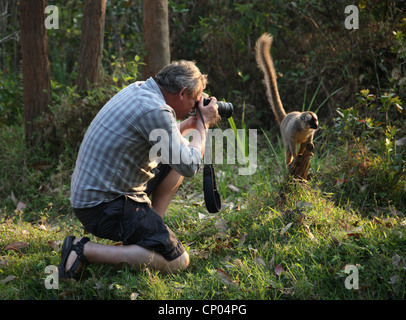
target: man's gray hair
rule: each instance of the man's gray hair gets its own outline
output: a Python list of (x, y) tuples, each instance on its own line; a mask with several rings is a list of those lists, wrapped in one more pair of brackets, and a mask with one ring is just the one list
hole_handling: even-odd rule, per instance
[(196, 65), (194, 61), (179, 60), (181, 61), (172, 62), (172, 63), (162, 69), (156, 74), (155, 79), (158, 85), (164, 90), (170, 93), (174, 94), (178, 94), (183, 88), (187, 87), (186, 91), (189, 95), (193, 95), (197, 94), (201, 87), (205, 89), (207, 82), (207, 75), (201, 73), (199, 69)]

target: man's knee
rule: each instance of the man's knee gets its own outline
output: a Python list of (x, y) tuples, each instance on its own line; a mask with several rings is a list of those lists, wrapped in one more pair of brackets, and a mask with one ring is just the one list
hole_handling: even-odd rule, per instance
[(188, 267), (189, 263), (190, 262), (188, 253), (185, 251), (182, 255), (175, 259), (170, 262), (170, 269), (173, 271), (180, 271), (184, 270)]

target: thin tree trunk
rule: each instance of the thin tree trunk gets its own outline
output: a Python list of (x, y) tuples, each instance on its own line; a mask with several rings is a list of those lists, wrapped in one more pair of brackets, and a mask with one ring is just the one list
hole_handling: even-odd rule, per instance
[(303, 154), (298, 156), (288, 167), (288, 173), (295, 178), (301, 179), (308, 180), (308, 174), (310, 162), (310, 158), (313, 156), (314, 146), (312, 143), (307, 143), (304, 151)]
[(47, 38), (45, 23), (45, 12), (46, 0), (20, 0), (20, 32), (22, 52), (22, 64), (23, 80), (24, 98), (25, 136), (27, 142), (32, 143), (32, 139), (35, 131), (34, 120), (40, 116), (43, 112), (48, 112), (48, 106), (51, 101), (51, 90)]
[(144, 0), (143, 11), (143, 28), (144, 42), (146, 47), (147, 53), (145, 60), (144, 75), (144, 79), (154, 75), (162, 68), (170, 63), (170, 47), (169, 34), (168, 11), (168, 0)]
[(85, 5), (82, 24), (82, 36), (81, 40), (77, 84), (79, 92), (89, 89), (88, 85), (92, 86), (98, 83), (100, 79), (102, 62), (103, 44), (105, 21), (106, 0), (85, 0)]

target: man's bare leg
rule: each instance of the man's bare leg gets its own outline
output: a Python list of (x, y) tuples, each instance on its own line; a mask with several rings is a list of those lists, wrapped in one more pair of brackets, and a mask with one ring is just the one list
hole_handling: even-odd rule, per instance
[(163, 218), (167, 209), (175, 194), (182, 182), (184, 177), (177, 172), (173, 169), (172, 169), (159, 185), (158, 184), (152, 193), (151, 200), (153, 209)]
[[(189, 263), (189, 256), (186, 251), (179, 257), (169, 262), (160, 254), (136, 245), (116, 246), (104, 245), (91, 242), (87, 242), (84, 247), (84, 255), (90, 263), (95, 263), (110, 264), (114, 265), (125, 262), (139, 269), (146, 267), (164, 272), (174, 272), (186, 269)], [(182, 182), (184, 177), (172, 169), (159, 185), (158, 184), (152, 194), (151, 200), (153, 209), (164, 218), (165, 213), (172, 199)], [(69, 256), (64, 269), (68, 271), (73, 264), (77, 257), (76, 252), (72, 251)], [(74, 245), (81, 239), (74, 239)]]
[[(117, 265), (117, 264), (125, 262), (133, 266), (137, 269), (141, 269), (147, 267), (153, 270), (158, 270), (164, 272), (175, 272), (185, 270), (189, 263), (189, 256), (186, 251), (179, 257), (171, 261), (167, 260), (160, 254), (136, 245), (116, 246), (99, 244), (91, 242), (87, 242), (84, 246), (84, 254), (89, 263), (97, 263)], [(66, 263), (65, 268), (66, 272), (70, 269), (77, 257), (76, 251), (72, 251), (69, 256)], [(74, 239), (74, 244), (78, 242), (80, 238)]]

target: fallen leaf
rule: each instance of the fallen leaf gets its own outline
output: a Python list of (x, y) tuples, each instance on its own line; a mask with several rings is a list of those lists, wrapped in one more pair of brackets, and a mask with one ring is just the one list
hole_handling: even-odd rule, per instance
[(69, 298), (70, 297), (74, 295), (75, 291), (71, 290), (67, 290), (67, 291), (62, 292), (58, 295), (59, 299)]
[(46, 226), (43, 224), (41, 224), (38, 226), (38, 230), (39, 229), (43, 231), (47, 231), (48, 230)]
[(235, 265), (238, 267), (242, 267), (243, 265), (242, 261), (240, 259), (236, 258), (234, 261)]
[(18, 211), (22, 211), (20, 212), (24, 211), (25, 207), (26, 209), (26, 204), (22, 202), (18, 202), (16, 210)]
[(246, 238), (248, 234), (246, 233), (244, 233), (240, 240), (239, 244), (237, 245), (240, 247), (242, 247), (244, 245), (245, 241)]
[(122, 286), (121, 285), (116, 283), (113, 283), (109, 285), (108, 288), (110, 290), (122, 290)]
[(205, 251), (201, 251), (197, 256), (202, 259), (206, 260), (211, 258), (211, 254), (209, 252)]
[(226, 231), (227, 229), (227, 220), (222, 219), (218, 219), (215, 223), (214, 225), (216, 229), (218, 229), (220, 231)]
[(198, 213), (198, 217), (201, 221), (202, 220), (207, 218), (207, 216), (201, 213)]
[(223, 262), (229, 262), (231, 258), (230, 254), (229, 256), (228, 254), (225, 258), (224, 256)]
[(293, 223), (291, 222), (289, 223), (283, 228), (282, 229), (280, 233), (282, 235), (286, 233), (288, 229), (292, 226)]
[(230, 210), (239, 211), (241, 209), (239, 205), (238, 204), (236, 205), (232, 202), (227, 202), (222, 204), (222, 210), (224, 210), (228, 208)]
[(216, 271), (218, 275), (222, 281), (224, 283), (228, 285), (236, 286), (236, 284), (226, 272), (220, 269), (216, 269)]
[(391, 261), (392, 259), (392, 265), (399, 269), (404, 268), (405, 266), (403, 259), (397, 254), (396, 254), (392, 257)]
[[(226, 232), (221, 231), (219, 232), (214, 235), (215, 239), (225, 240), (226, 239), (229, 237), (228, 234), (224, 233)], [(224, 245), (227, 247), (229, 246)]]
[(259, 265), (266, 266), (266, 265), (265, 261), (261, 258), (257, 256), (256, 255), (255, 260)]
[(52, 240), (47, 242), (49, 246), (50, 245), (54, 250), (54, 251), (59, 252), (60, 248), (60, 241)]
[(21, 249), (21, 248), (28, 247), (29, 245), (28, 243), (20, 242), (12, 242), (4, 247), (4, 250), (12, 250), (17, 251)]
[(301, 213), (298, 218), (299, 225), (300, 223), (301, 225), (305, 222), (303, 222), (305, 217), (305, 214), (303, 213)]
[(307, 225), (305, 225), (307, 234), (308, 234), (309, 238), (313, 241), (318, 241), (316, 237), (314, 236), (310, 230), (309, 226)]
[(39, 188), (38, 187), (38, 192), (41, 194), (45, 194), (50, 188), (50, 184), (43, 184), (45, 183), (41, 184)]
[(312, 203), (311, 203), (304, 201), (299, 201), (296, 203), (296, 207), (299, 208), (311, 208), (313, 206)]
[(237, 187), (231, 184), (229, 184), (228, 187), (230, 189), (234, 192), (241, 192), (241, 190)]
[(130, 296), (130, 300), (136, 300), (139, 295), (139, 293), (133, 292)]
[(275, 272), (279, 277), (284, 271), (283, 267), (279, 264), (276, 264), (275, 267)]
[(360, 193), (364, 193), (367, 189), (369, 186), (368, 184), (364, 184), (366, 185), (362, 185), (360, 188)]
[(16, 206), (18, 203), (18, 201), (13, 192), (12, 190), (10, 197), (11, 197), (11, 199)]
[(103, 287), (103, 283), (100, 281), (96, 281), (93, 287), (93, 288), (97, 290), (101, 290)]
[(269, 268), (272, 269), (274, 268), (274, 264), (275, 256), (273, 255), (270, 262), (269, 263)]
[(13, 280), (17, 278), (16, 276), (12, 275), (5, 278), (6, 279), (0, 280), (1, 285), (2, 284), (4, 284)]
[(393, 284), (393, 285), (397, 283), (398, 283), (399, 278), (398, 275), (392, 275), (389, 280), (388, 282), (389, 284)]

